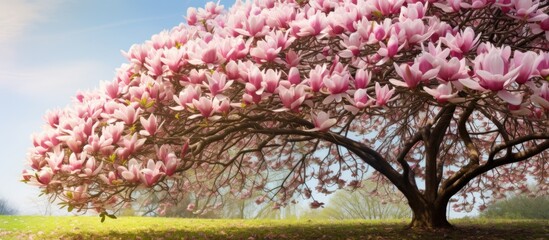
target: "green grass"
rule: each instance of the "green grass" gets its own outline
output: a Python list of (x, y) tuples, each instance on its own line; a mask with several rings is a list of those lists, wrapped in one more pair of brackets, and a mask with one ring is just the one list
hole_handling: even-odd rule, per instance
[(433, 232), (404, 230), (408, 220), (375, 221), (359, 220), (340, 221), (320, 220), (231, 220), (187, 219), (132, 217), (124, 217), (117, 219), (107, 219), (103, 224), (98, 217), (53, 217), (31, 216), (0, 216), (0, 239), (313, 239), (317, 240), (324, 239), (549, 239), (549, 221), (531, 220), (460, 220), (451, 222), (456, 226), (456, 230)]

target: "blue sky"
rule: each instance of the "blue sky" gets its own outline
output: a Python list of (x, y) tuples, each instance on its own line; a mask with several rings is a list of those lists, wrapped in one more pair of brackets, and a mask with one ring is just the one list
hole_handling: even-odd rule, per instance
[[(111, 80), (117, 67), (126, 62), (120, 51), (129, 49), (132, 44), (145, 42), (153, 35), (165, 29), (170, 29), (183, 21), (188, 7), (202, 7), (209, 1), (197, 0), (116, 0), (0, 0), (0, 103), (3, 109), (0, 120), (0, 197), (6, 199), (23, 214), (37, 214), (44, 211), (37, 202), (38, 192), (36, 188), (19, 182), (21, 172), (24, 167), (27, 149), (31, 146), (30, 134), (40, 131), (45, 113), (48, 109), (61, 108), (68, 105), (77, 91), (97, 88), (101, 80)], [(235, 2), (232, 0), (221, 1), (227, 10)]]

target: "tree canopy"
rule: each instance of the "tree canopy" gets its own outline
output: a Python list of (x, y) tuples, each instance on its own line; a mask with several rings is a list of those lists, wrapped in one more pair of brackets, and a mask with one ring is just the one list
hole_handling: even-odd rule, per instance
[(487, 218), (499, 218), (522, 219), (549, 219), (549, 196), (539, 196), (529, 197), (525, 195), (516, 195), (508, 198), (499, 200), (489, 206), (481, 212), (480, 216)]
[(280, 207), (300, 198), (310, 199), (311, 208), (322, 206), (314, 194), (329, 194), (341, 187), (357, 187), (364, 178), (370, 177), (392, 183), (405, 197), (413, 212), (412, 227), (450, 227), (446, 219), (446, 207), (451, 198), (456, 211), (503, 197), (506, 191), (528, 191), (526, 180), (539, 182), (538, 193), (547, 193), (549, 133), (549, 18), (547, 1), (515, 0), (286, 0), (236, 1), (228, 11), (213, 2), (200, 9), (188, 9), (185, 23), (155, 35), (146, 43), (133, 45), (124, 55), (129, 61), (120, 67), (112, 81), (102, 83), (99, 89), (77, 93), (71, 106), (46, 112), (44, 130), (34, 135), (28, 159), (29, 168), (22, 173), (24, 181), (36, 185), (72, 210), (93, 209), (104, 215), (135, 199), (139, 192), (159, 194), (166, 209), (179, 199), (199, 199), (204, 205), (188, 204), (188, 211), (200, 213), (223, 204), (219, 196), (231, 194), (238, 198), (255, 197), (257, 204), (271, 199)]
[(334, 219), (340, 220), (345, 219), (400, 219), (409, 218), (411, 214), (410, 208), (406, 205), (405, 198), (393, 187), (379, 186), (379, 184), (365, 181), (361, 187), (352, 191), (348, 191), (348, 189), (337, 191), (331, 196), (327, 204), (322, 209), (311, 209), (300, 215), (300, 217), (309, 218)]

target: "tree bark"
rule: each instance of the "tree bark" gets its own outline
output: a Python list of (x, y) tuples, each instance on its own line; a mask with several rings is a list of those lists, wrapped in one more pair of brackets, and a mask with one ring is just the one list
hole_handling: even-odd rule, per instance
[(432, 230), (437, 229), (449, 229), (454, 227), (448, 222), (446, 213), (448, 202), (449, 201), (445, 200), (437, 199), (437, 201), (431, 203), (423, 201), (418, 202), (408, 201), (413, 213), (411, 224), (410, 222), (409, 228), (418, 229), (428, 229)]

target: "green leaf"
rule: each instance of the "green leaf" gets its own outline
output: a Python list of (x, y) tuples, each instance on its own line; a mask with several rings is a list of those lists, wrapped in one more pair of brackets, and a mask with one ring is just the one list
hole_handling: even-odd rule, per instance
[(67, 208), (68, 212), (72, 212), (72, 211), (74, 208), (75, 207), (71, 204), (68, 205), (68, 210)]

